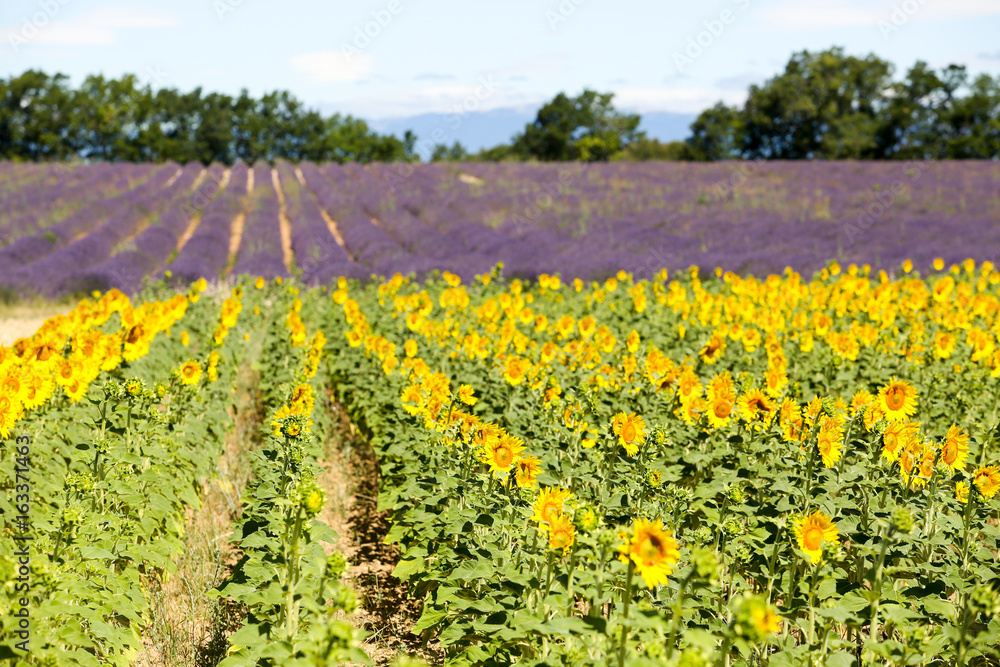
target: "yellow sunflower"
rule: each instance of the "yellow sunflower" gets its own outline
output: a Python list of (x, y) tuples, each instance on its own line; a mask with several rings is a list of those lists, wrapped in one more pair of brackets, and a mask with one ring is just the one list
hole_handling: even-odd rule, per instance
[(709, 424), (712, 428), (722, 428), (728, 424), (734, 407), (731, 396), (718, 396), (709, 403), (706, 414)]
[(894, 462), (898, 460), (902, 452), (915, 440), (918, 428), (918, 422), (892, 422), (887, 427), (882, 437), (883, 445), (881, 456), (890, 462)]
[(974, 484), (979, 491), (985, 498), (990, 499), (1000, 490), (1000, 469), (995, 465), (989, 466), (982, 466), (974, 473)]
[(643, 418), (633, 413), (626, 414), (623, 412), (614, 416), (612, 422), (612, 429), (619, 439), (619, 443), (626, 451), (629, 456), (634, 456), (637, 454), (639, 447), (645, 440), (646, 435), (645, 430), (645, 424)]
[(632, 534), (628, 541), (619, 547), (620, 557), (625, 562), (632, 561), (635, 565), (636, 572), (641, 576), (648, 587), (652, 588), (658, 585), (666, 584), (675, 564), (679, 562), (680, 553), (672, 532), (663, 528), (661, 520), (651, 521), (636, 519), (632, 528)]
[(540, 461), (537, 457), (531, 456), (524, 456), (517, 461), (515, 472), (515, 480), (519, 488), (528, 488), (533, 487), (536, 483), (537, 478), (540, 473)]
[(21, 415), (21, 404), (17, 397), (12, 395), (0, 394), (0, 437), (7, 439), (10, 435), (10, 431)]
[(179, 371), (179, 376), (182, 384), (187, 385), (195, 385), (200, 379), (202, 374), (202, 370), (200, 366), (197, 362), (192, 360), (183, 364)]
[(886, 418), (892, 421), (903, 421), (914, 414), (917, 409), (917, 396), (916, 389), (906, 382), (893, 377), (891, 381), (879, 390), (879, 406)]
[(553, 516), (549, 523), (549, 545), (551, 549), (562, 549), (564, 554), (567, 552), (574, 542), (575, 530), (573, 523), (566, 515), (561, 512)]
[(531, 519), (539, 523), (539, 529), (544, 531), (549, 528), (546, 524), (550, 524), (555, 516), (563, 514), (563, 505), (572, 495), (569, 490), (557, 488), (547, 488), (540, 491), (533, 506), (535, 512)]
[(725, 349), (725, 339), (717, 334), (713, 334), (711, 338), (700, 351), (699, 355), (703, 362), (707, 364), (714, 364), (720, 359)]
[(459, 387), (458, 394), (458, 400), (466, 405), (473, 406), (478, 400), (474, 395), (474, 390), (470, 385), (464, 384)]
[(506, 434), (496, 439), (486, 448), (483, 459), (489, 466), (492, 472), (498, 477), (505, 476), (522, 455), (524, 447), (520, 439), (514, 436)]
[(763, 428), (770, 424), (777, 410), (776, 404), (760, 389), (751, 389), (740, 396), (737, 403), (741, 415), (750, 427), (756, 429)]
[(800, 549), (806, 553), (812, 563), (818, 562), (822, 556), (822, 547), (824, 543), (838, 544), (839, 540), (839, 531), (834, 522), (821, 511), (817, 510), (816, 512), (795, 522), (794, 531)]
[(953, 474), (963, 467), (969, 451), (968, 445), (969, 434), (953, 424), (949, 429), (946, 435), (945, 440), (941, 447), (940, 460)]

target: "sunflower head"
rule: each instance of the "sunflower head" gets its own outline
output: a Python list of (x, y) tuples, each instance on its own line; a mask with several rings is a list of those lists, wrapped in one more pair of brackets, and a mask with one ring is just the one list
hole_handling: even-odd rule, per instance
[(541, 490), (538, 495), (535, 502), (534, 507), (535, 512), (531, 519), (538, 522), (540, 530), (546, 531), (553, 518), (563, 513), (563, 504), (573, 496), (568, 490), (556, 488), (547, 488)]
[(549, 545), (551, 549), (562, 549), (565, 555), (574, 543), (575, 535), (575, 529), (572, 520), (561, 512), (552, 517), (549, 523)]
[(839, 544), (839, 531), (834, 522), (819, 509), (813, 514), (796, 521), (794, 525), (794, 533), (800, 549), (804, 551), (812, 564), (821, 561), (824, 543)]
[(894, 378), (879, 390), (879, 407), (889, 421), (904, 421), (915, 413), (917, 408), (917, 397), (916, 388), (904, 381)]
[(639, 574), (649, 588), (665, 584), (680, 556), (677, 543), (674, 539), (672, 531), (663, 528), (661, 520), (649, 521), (637, 518), (633, 525), (631, 536), (626, 535), (627, 541), (619, 546), (620, 558), (626, 562), (631, 561)]

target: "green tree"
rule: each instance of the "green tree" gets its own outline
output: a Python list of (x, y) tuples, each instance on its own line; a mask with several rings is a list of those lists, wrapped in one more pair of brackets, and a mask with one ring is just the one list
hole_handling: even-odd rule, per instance
[(700, 161), (713, 161), (739, 158), (742, 154), (744, 138), (743, 127), (743, 116), (739, 110), (720, 102), (700, 114), (690, 127), (692, 135), (685, 141), (686, 147), (685, 156), (689, 159)]
[(759, 86), (751, 86), (747, 101), (742, 111), (742, 152), (744, 157), (771, 159), (843, 158), (860, 159), (874, 157), (877, 144), (878, 122), (891, 83), (892, 65), (873, 54), (863, 58), (845, 55), (840, 47), (818, 53), (802, 52), (793, 55), (783, 72)]
[(638, 114), (626, 114), (616, 111), (612, 103), (613, 93), (600, 93), (590, 90), (586, 90), (575, 98), (570, 98), (562, 92), (538, 111), (535, 121), (526, 126), (524, 132), (515, 136), (512, 145), (513, 153), (524, 159), (535, 159), (543, 161), (605, 161), (645, 135), (637, 129), (641, 120)]

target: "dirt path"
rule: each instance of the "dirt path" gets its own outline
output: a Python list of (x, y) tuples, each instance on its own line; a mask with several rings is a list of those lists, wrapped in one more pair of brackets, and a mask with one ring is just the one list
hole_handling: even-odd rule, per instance
[(373, 450), (338, 404), (332, 403), (328, 409), (336, 427), (327, 443), (325, 460), (321, 462), (326, 472), (320, 479), (330, 499), (327, 511), (335, 516), (324, 515), (323, 519), (342, 536), (338, 547), (351, 563), (345, 579), (358, 595), (361, 606), (349, 619), (352, 624), (369, 633), (362, 647), (377, 666), (391, 665), (396, 658), (404, 654), (419, 656), (431, 664), (440, 664), (443, 658), (437, 650), (423, 648), (419, 639), (409, 633), (421, 613), (422, 601), (412, 599), (405, 585), (391, 575), (400, 557), (397, 546), (384, 544), (384, 540), (389, 528), (387, 512), (377, 512), (379, 475), (377, 460)]
[(207, 596), (207, 592), (224, 580), (240, 556), (230, 541), (233, 523), (239, 518), (242, 491), (251, 476), (248, 454), (259, 444), (260, 426), (264, 417), (257, 385), (259, 378), (249, 359), (237, 376), (233, 406), (230, 411), (234, 426), (226, 439), (216, 479), (203, 481), (200, 508), (188, 512), (185, 536), (185, 551), (175, 561), (177, 572), (163, 579), (148, 581), (152, 596), (152, 624), (144, 636), (146, 647), (137, 657), (135, 664), (140, 667), (190, 667), (216, 664), (224, 658), (228, 644), (226, 637), (241, 626), (243, 614), (231, 602), (221, 599), (217, 602)]
[(8, 306), (0, 306), (0, 345), (9, 346), (21, 338), (26, 338), (32, 336), (46, 320), (60, 314), (65, 314), (72, 310), (73, 305), (53, 303), (43, 303)]

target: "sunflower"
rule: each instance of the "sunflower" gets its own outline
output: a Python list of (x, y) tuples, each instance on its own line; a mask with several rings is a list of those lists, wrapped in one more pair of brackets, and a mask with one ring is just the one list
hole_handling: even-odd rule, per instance
[(544, 531), (548, 529), (547, 523), (551, 523), (554, 517), (562, 514), (564, 503), (573, 496), (569, 490), (557, 488), (547, 488), (540, 491), (533, 506), (535, 514), (530, 519), (539, 522), (539, 529)]
[(714, 364), (720, 359), (725, 349), (725, 339), (717, 334), (713, 334), (711, 338), (700, 351), (699, 355), (703, 362), (707, 364)]
[(893, 377), (891, 381), (879, 390), (879, 406), (886, 418), (892, 421), (903, 421), (914, 414), (917, 408), (917, 398), (916, 389), (906, 382)]
[(515, 480), (519, 488), (532, 487), (536, 484), (537, 477), (540, 473), (540, 461), (537, 457), (531, 456), (524, 456), (517, 461), (515, 472)]
[(663, 528), (661, 520), (651, 521), (636, 519), (633, 525), (631, 537), (625, 536), (628, 541), (619, 546), (620, 558), (626, 562), (630, 560), (634, 563), (636, 570), (649, 588), (667, 583), (668, 576), (673, 572), (673, 565), (679, 562), (680, 553), (672, 532)]
[(969, 487), (965, 481), (959, 481), (956, 485), (955, 491), (956, 499), (960, 502), (964, 504), (968, 502), (968, 497)]
[(626, 451), (629, 456), (634, 456), (637, 454), (639, 447), (645, 440), (646, 435), (645, 430), (645, 424), (643, 418), (633, 413), (626, 414), (623, 412), (614, 416), (612, 422), (612, 430), (619, 438), (619, 443)]
[(974, 484), (979, 491), (985, 498), (990, 499), (1000, 490), (1000, 469), (995, 465), (989, 466), (982, 466), (974, 473)]
[(564, 554), (567, 552), (574, 542), (575, 530), (573, 523), (566, 515), (560, 512), (552, 517), (549, 523), (549, 545), (551, 549), (562, 549)]
[(831, 469), (841, 457), (842, 449), (842, 442), (841, 438), (831, 434), (825, 434), (821, 432), (818, 438), (818, 447), (824, 466)]
[(941, 447), (940, 460), (953, 474), (964, 466), (969, 449), (968, 447), (969, 435), (954, 424), (949, 429), (946, 435), (945, 440)]
[(506, 434), (491, 442), (484, 452), (483, 461), (488, 464), (492, 472), (499, 477), (504, 476), (509, 472), (511, 468), (521, 457), (524, 447), (520, 438)]
[(818, 509), (816, 512), (795, 522), (794, 531), (800, 549), (806, 553), (812, 563), (818, 562), (822, 556), (822, 547), (824, 543), (838, 544), (839, 540), (839, 532), (835, 523)]
[(892, 422), (887, 427), (882, 437), (883, 445), (881, 456), (890, 462), (894, 462), (899, 459), (901, 454), (915, 439), (919, 424), (915, 422)]
[(509, 356), (505, 362), (504, 375), (505, 380), (511, 385), (515, 386), (522, 383), (528, 370), (528, 364), (527, 360), (519, 358), (515, 356)]
[(759, 429), (769, 425), (777, 409), (772, 400), (763, 392), (757, 389), (751, 389), (740, 396), (737, 403), (742, 417), (752, 428)]
[(457, 396), (459, 401), (466, 405), (473, 406), (478, 400), (474, 395), (474, 390), (470, 385), (464, 384), (459, 387)]
[(850, 406), (850, 414), (853, 416), (862, 411), (874, 401), (874, 396), (866, 390), (862, 388), (860, 389), (853, 395)]
[(720, 428), (725, 426), (729, 423), (731, 414), (734, 406), (731, 397), (725, 396), (719, 396), (711, 401), (708, 406), (706, 413), (709, 424), (712, 428)]
[(10, 431), (13, 427), (15, 422), (20, 418), (22, 410), (20, 402), (16, 396), (5, 394), (0, 394), (0, 435), (4, 440), (10, 437)]
[(179, 371), (179, 377), (183, 385), (195, 385), (200, 379), (202, 374), (202, 370), (200, 366), (197, 362), (192, 360), (183, 364)]

